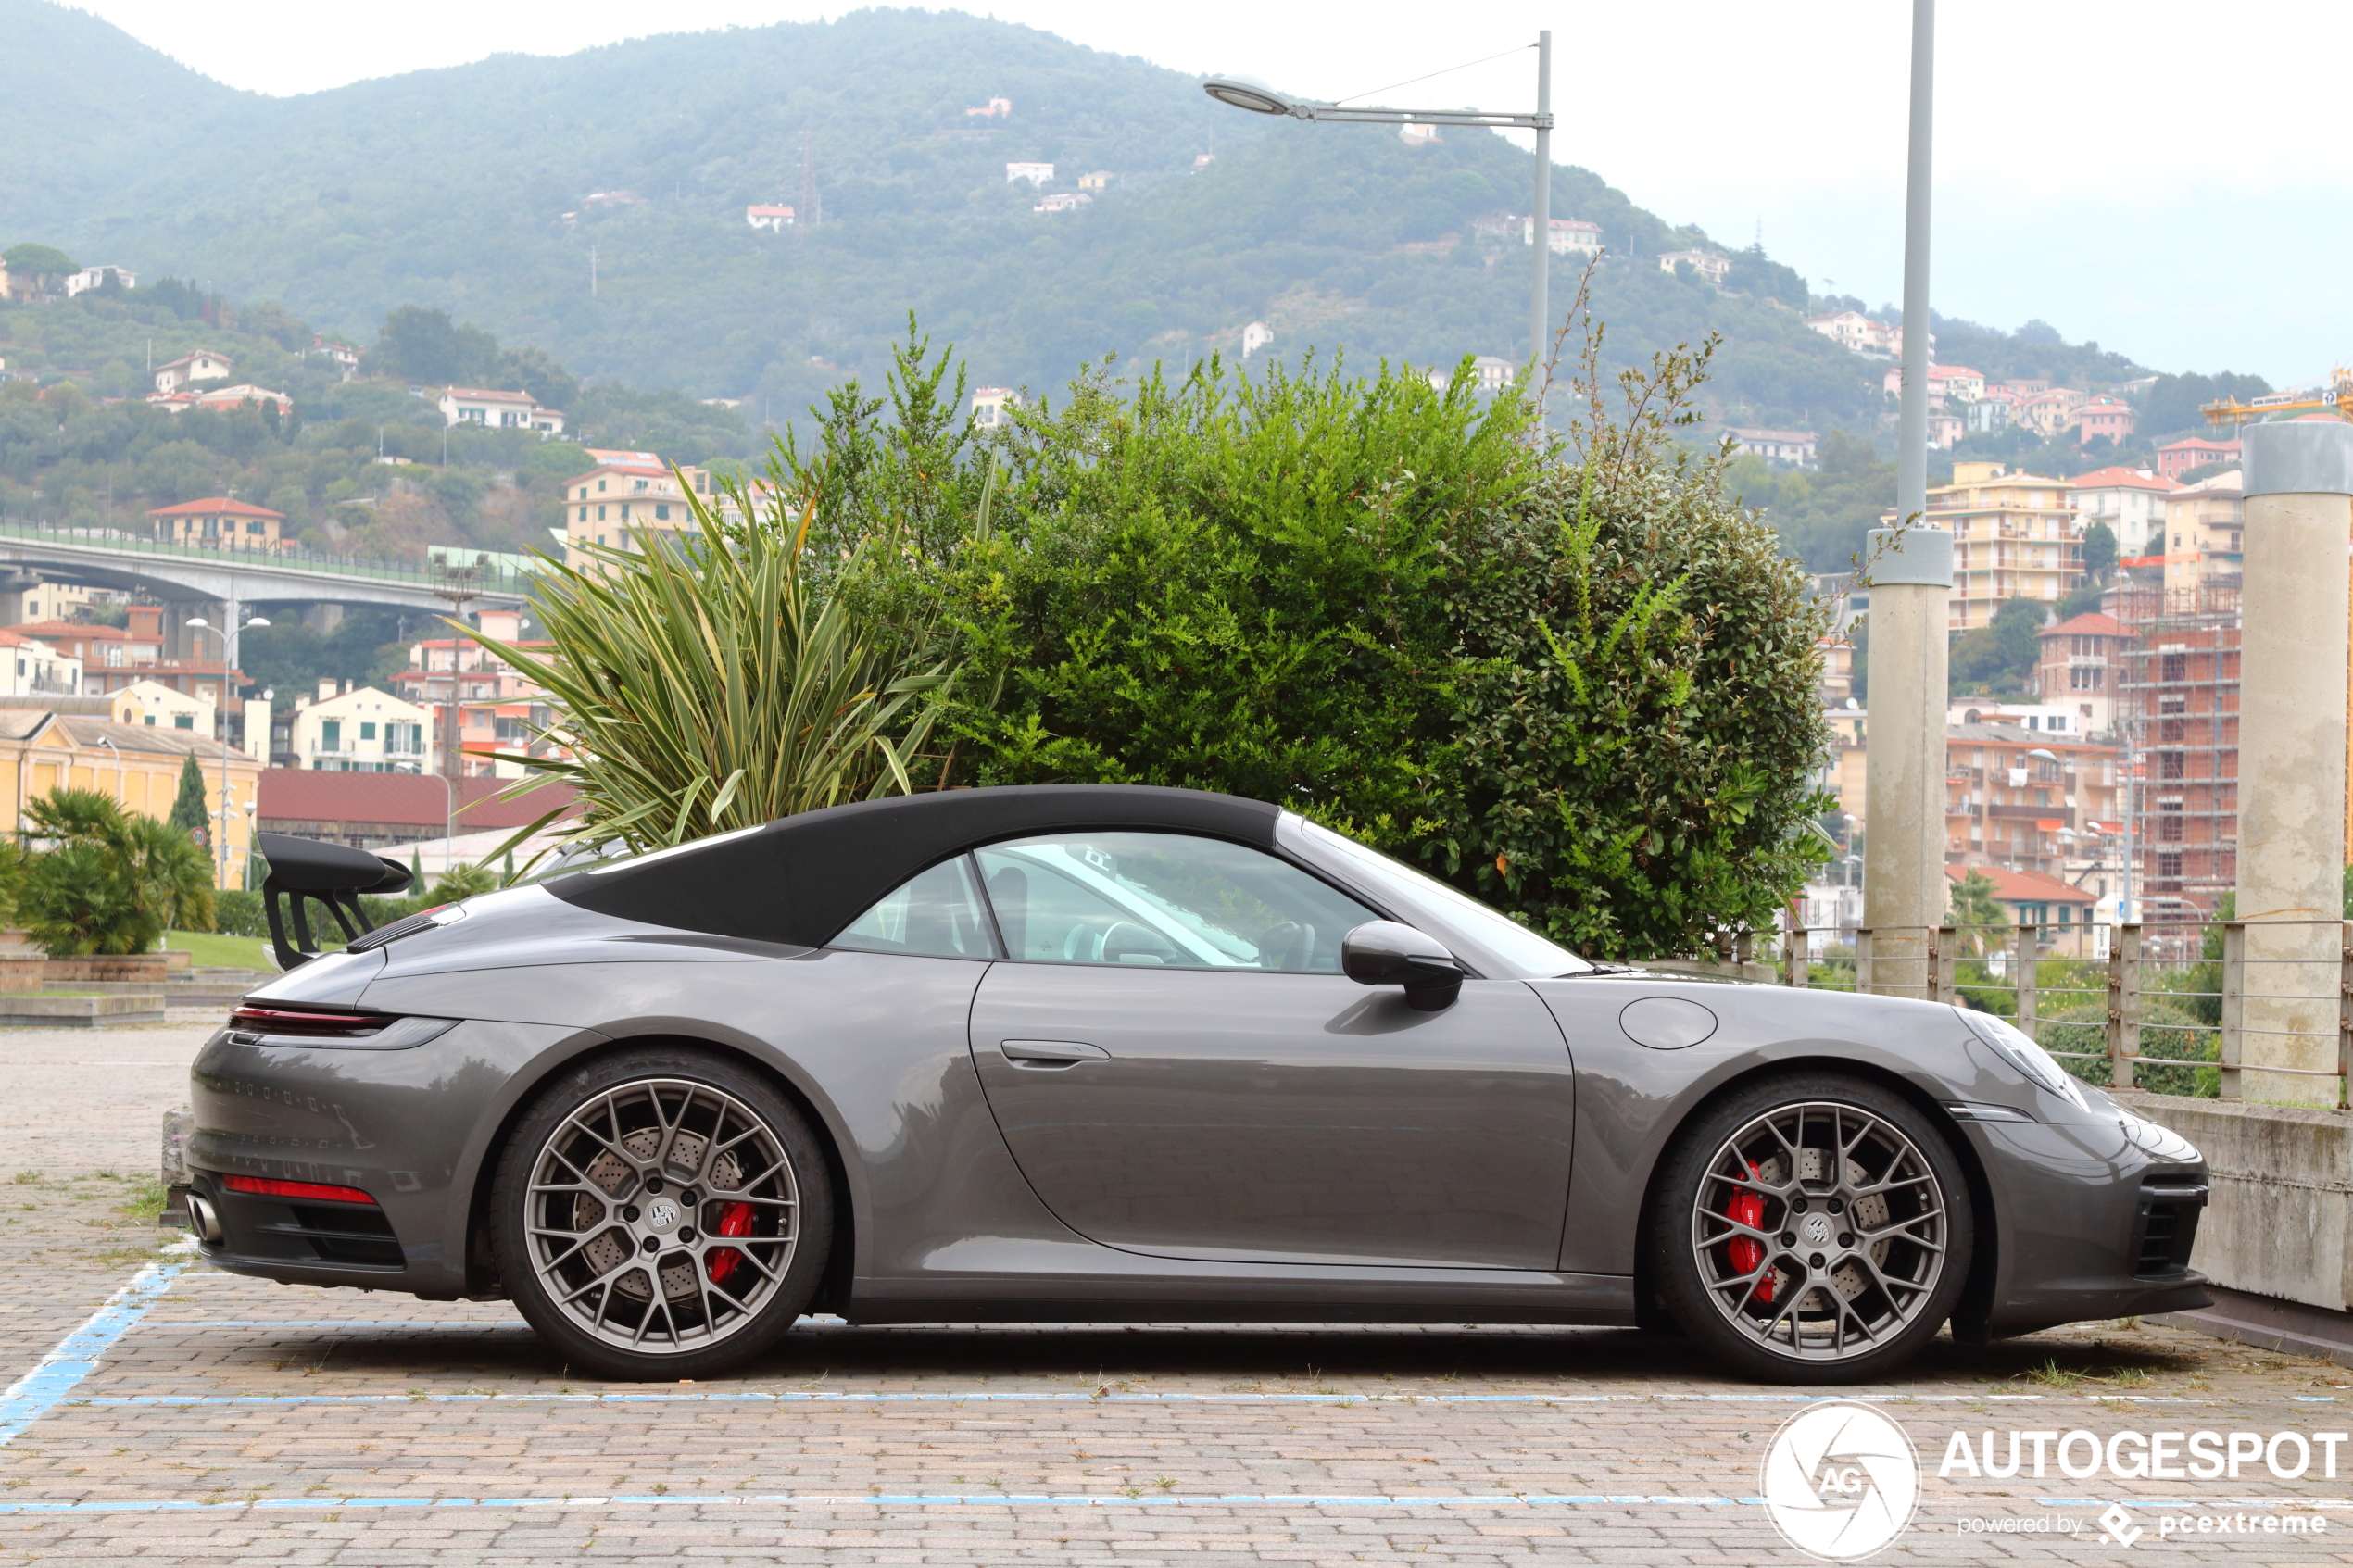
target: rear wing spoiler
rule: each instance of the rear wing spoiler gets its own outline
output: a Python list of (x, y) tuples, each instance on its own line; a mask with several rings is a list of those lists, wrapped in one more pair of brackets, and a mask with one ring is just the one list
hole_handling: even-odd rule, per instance
[[(281, 969), (289, 971), (318, 956), (325, 942), (314, 943), (305, 900), (317, 904), (331, 918), (347, 944), (373, 929), (359, 902), (359, 897), (395, 897), (409, 889), (414, 878), (409, 868), (368, 851), (336, 844), (265, 832), (258, 834), (258, 846), (270, 869), (262, 886), (272, 948)], [(290, 914), (294, 942), (287, 941), (286, 924)], [(323, 920), (319, 928), (322, 938), (329, 935)]]

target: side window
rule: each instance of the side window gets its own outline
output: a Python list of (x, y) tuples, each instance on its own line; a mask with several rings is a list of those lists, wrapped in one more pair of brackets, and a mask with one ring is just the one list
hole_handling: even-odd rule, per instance
[(998, 844), (975, 852), (989, 903), (1012, 957), (1033, 961), (1339, 972), (1340, 938), (1354, 925), (1378, 918), (1374, 912), (1272, 855), (1222, 841), (1176, 834), (1110, 832), (1053, 835)]
[(826, 945), (831, 947), (897, 954), (987, 960), (997, 956), (973, 887), (968, 863), (961, 857), (925, 871), (882, 898)]

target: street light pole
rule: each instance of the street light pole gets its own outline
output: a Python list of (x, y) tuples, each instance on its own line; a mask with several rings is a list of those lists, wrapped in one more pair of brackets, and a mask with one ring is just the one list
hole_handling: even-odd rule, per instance
[(225, 628), (214, 628), (203, 618), (189, 618), (184, 624), (189, 628), (211, 633), (220, 639), (222, 649), (222, 682), (216, 709), (219, 732), (215, 741), (220, 746), (219, 797), (214, 853), (219, 885), (225, 889), (230, 860), (226, 829), (228, 819), (230, 790), (229, 781), (228, 706), (231, 699), (238, 634), (245, 626), (266, 627), (271, 623), (258, 616), (241, 624), (233, 587), (225, 604)]
[(1545, 30), (1539, 34), (1537, 108), (1531, 113), (1494, 113), (1474, 110), (1365, 108), (1290, 100), (1256, 77), (1236, 74), (1204, 80), (1203, 91), (1216, 101), (1254, 113), (1289, 117), (1306, 121), (1396, 125), (1421, 124), (1522, 129), (1535, 132), (1535, 185), (1530, 239), (1535, 254), (1531, 288), (1529, 363), (1541, 363), (1549, 332), (1548, 274), (1550, 249), (1550, 133), (1555, 124), (1550, 107), (1551, 32)]
[(1550, 332), (1548, 293), (1550, 256), (1551, 85), (1551, 31), (1545, 29), (1539, 33), (1536, 125), (1534, 139), (1535, 178), (1532, 218), (1532, 266), (1530, 334), (1532, 363), (1541, 365), (1546, 360), (1546, 342)]

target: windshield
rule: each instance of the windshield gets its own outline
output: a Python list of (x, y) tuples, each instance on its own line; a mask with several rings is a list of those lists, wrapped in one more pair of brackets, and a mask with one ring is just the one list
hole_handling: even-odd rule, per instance
[(1393, 890), (1409, 902), (1438, 906), (1438, 911), (1462, 927), (1464, 932), (1529, 976), (1542, 977), (1590, 972), (1594, 967), (1569, 951), (1455, 888), (1403, 862), (1303, 819), (1301, 826), (1312, 843), (1340, 857), (1377, 890)]

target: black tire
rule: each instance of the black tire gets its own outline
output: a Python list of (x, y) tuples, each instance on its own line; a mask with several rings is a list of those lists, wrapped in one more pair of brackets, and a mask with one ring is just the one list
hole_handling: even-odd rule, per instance
[(1950, 1315), (1969, 1275), (1974, 1220), (1968, 1181), (1952, 1147), (1937, 1124), (1910, 1102), (1868, 1081), (1832, 1073), (1808, 1073), (1756, 1081), (1705, 1109), (1679, 1135), (1661, 1164), (1649, 1246), (1659, 1294), (1692, 1340), (1744, 1375), (1779, 1383), (1856, 1384), (1884, 1376), (1919, 1353)]
[(685, 1046), (628, 1047), (571, 1070), (545, 1086), (515, 1126), (495, 1172), (489, 1197), (491, 1249), (508, 1294), (535, 1329), (570, 1365), (623, 1380), (697, 1378), (730, 1370), (764, 1351), (792, 1327), (819, 1286), (830, 1250), (834, 1198), (824, 1151), (805, 1118), (766, 1078), (726, 1057)]

